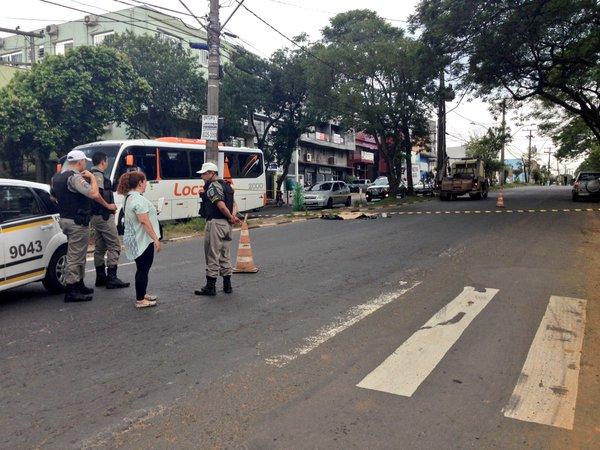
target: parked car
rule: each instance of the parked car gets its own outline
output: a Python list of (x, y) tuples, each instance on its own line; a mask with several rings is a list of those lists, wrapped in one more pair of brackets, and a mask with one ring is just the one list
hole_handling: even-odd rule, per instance
[(417, 194), (426, 196), (430, 196), (434, 194), (434, 184), (433, 182), (421, 181), (416, 182), (413, 187), (415, 194)]
[(572, 191), (572, 201), (578, 201), (584, 198), (591, 199), (600, 199), (600, 172), (580, 172), (574, 181)]
[(328, 181), (318, 183), (312, 186), (305, 191), (304, 198), (304, 203), (307, 208), (316, 207), (322, 207), (331, 208), (337, 204), (342, 204), (346, 206), (351, 206), (351, 195), (349, 187), (345, 182), (339, 181)]
[(41, 281), (50, 292), (61, 292), (66, 286), (65, 279), (67, 239), (60, 229), (57, 205), (50, 195), (49, 185), (9, 179), (0, 179), (0, 291), (37, 281)]
[[(374, 199), (386, 199), (389, 195), (389, 182), (388, 177), (383, 176), (378, 178), (367, 188), (366, 193), (366, 199), (369, 203)], [(407, 189), (405, 184), (401, 182), (398, 189), (398, 196), (403, 197), (406, 195)]]
[(362, 192), (365, 192), (367, 188), (371, 185), (371, 181), (367, 179), (357, 179), (347, 185), (349, 186), (351, 192), (355, 192), (357, 193), (362, 190)]

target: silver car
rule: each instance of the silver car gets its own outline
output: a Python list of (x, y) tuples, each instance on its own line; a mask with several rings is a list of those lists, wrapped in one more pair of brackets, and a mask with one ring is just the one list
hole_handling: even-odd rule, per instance
[(577, 201), (587, 199), (600, 199), (600, 172), (580, 172), (577, 176), (573, 183), (572, 194), (572, 200), (576, 202)]
[(350, 190), (346, 183), (341, 181), (327, 181), (315, 184), (306, 190), (304, 194), (304, 203), (307, 208), (320, 207), (332, 208), (335, 204), (342, 204), (346, 206), (351, 206), (351, 195)]

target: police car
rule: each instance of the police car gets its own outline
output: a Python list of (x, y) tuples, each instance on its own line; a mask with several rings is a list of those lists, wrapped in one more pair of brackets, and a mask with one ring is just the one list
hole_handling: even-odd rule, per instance
[(66, 287), (65, 278), (67, 239), (60, 229), (58, 207), (50, 195), (49, 185), (10, 179), (0, 179), (0, 291), (2, 291), (36, 281), (41, 281), (50, 292), (60, 292)]

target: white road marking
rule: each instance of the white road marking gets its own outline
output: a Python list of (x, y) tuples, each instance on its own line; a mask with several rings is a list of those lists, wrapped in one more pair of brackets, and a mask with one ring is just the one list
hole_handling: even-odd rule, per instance
[(469, 324), (485, 307), (497, 293), (497, 289), (485, 289), (482, 293), (472, 287), (467, 286), (457, 297), (439, 311), (426, 323), (407, 340), (379, 366), (365, 377), (357, 386), (361, 388), (370, 389), (393, 394), (410, 397), (435, 368), (447, 352), (460, 337)]
[[(301, 356), (310, 352), (338, 334), (372, 314), (382, 307), (390, 303), (411, 290), (417, 286), (422, 282), (416, 282), (411, 285), (390, 293), (383, 294), (375, 298), (368, 302), (352, 307), (342, 316), (337, 317), (332, 323), (322, 328), (313, 336), (306, 338), (303, 345), (294, 349), (288, 354), (279, 355), (267, 358), (265, 363), (279, 367), (282, 367)], [(401, 285), (406, 285), (406, 282), (402, 282)]]
[(553, 426), (571, 430), (573, 426), (578, 387), (578, 379), (581, 351), (585, 326), (586, 300), (564, 297), (552, 296), (532, 343), (516, 386), (510, 399), (503, 411), (505, 416), (519, 420)]

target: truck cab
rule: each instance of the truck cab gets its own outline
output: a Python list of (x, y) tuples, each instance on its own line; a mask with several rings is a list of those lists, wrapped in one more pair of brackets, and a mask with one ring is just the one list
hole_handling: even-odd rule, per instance
[(444, 173), (447, 173), (442, 179), (440, 189), (440, 199), (444, 201), (454, 199), (460, 196), (468, 194), (472, 199), (482, 199), (487, 198), (489, 189), (489, 181), (485, 175), (485, 169), (483, 161), (477, 158), (466, 158), (453, 161), (448, 168), (448, 161), (446, 161)]

